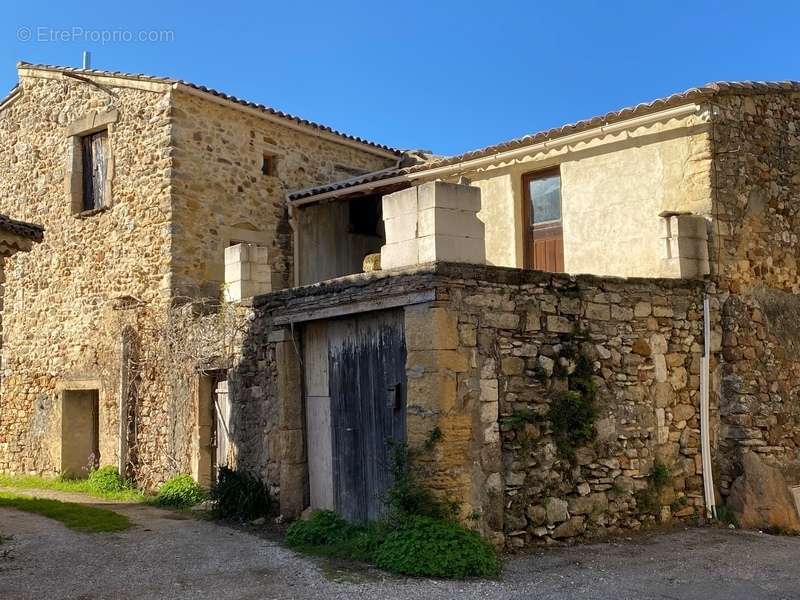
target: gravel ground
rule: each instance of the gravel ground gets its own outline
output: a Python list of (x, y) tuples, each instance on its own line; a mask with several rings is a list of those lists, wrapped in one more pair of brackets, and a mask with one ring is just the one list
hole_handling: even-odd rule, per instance
[[(368, 568), (341, 567), (327, 560), (302, 558), (275, 542), (238, 530), (148, 506), (116, 504), (112, 508), (129, 516), (136, 525), (128, 531), (111, 534), (83, 534), (70, 531), (58, 523), (39, 516), (9, 509), (0, 509), (0, 533), (13, 538), (0, 544), (0, 598), (4, 600), (51, 599), (212, 599), (391, 598), (421, 600), (434, 599), (574, 599), (793, 599), (800, 598), (800, 539), (718, 529), (692, 529), (657, 535), (640, 536), (630, 541), (544, 550), (507, 559), (502, 580), (457, 582), (399, 578)], [(79, 500), (79, 496), (36, 491), (37, 495)]]

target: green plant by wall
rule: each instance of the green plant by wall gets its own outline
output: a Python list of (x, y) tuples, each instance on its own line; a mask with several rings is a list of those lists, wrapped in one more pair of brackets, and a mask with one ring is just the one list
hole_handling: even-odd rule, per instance
[(594, 424), (598, 415), (595, 405), (596, 387), (593, 378), (593, 369), (590, 360), (582, 354), (577, 353), (574, 347), (568, 343), (562, 350), (561, 356), (575, 361), (575, 367), (571, 374), (566, 374), (568, 381), (568, 390), (562, 392), (551, 402), (548, 417), (559, 454), (572, 462), (575, 457), (575, 449), (591, 441), (595, 436)]
[(732, 525), (738, 528), (738, 523), (734, 514), (732, 510), (726, 505), (717, 505), (716, 508), (716, 519), (721, 523), (727, 525)]
[(104, 494), (110, 494), (130, 489), (131, 487), (120, 475), (116, 467), (112, 466), (105, 466), (98, 469), (95, 469), (90, 472), (87, 482), (88, 487), (93, 493), (101, 495)]
[(372, 561), (376, 550), (384, 536), (382, 524), (357, 525), (349, 523), (332, 511), (314, 511), (308, 520), (295, 521), (286, 531), (285, 541), (288, 546), (303, 553), (367, 562)]
[(541, 416), (529, 409), (517, 409), (510, 415), (502, 416), (500, 419), (501, 424), (506, 425), (515, 431), (523, 429), (526, 424), (534, 424), (542, 422), (543, 418)]
[(376, 565), (389, 571), (414, 576), (428, 576), (448, 578), (483, 577), (496, 577), (500, 571), (500, 564), (491, 545), (476, 532), (468, 530), (454, 522), (438, 520), (421, 516), (415, 516), (410, 518), (397, 528), (391, 530), (383, 541), (378, 547), (374, 558)]
[(213, 503), (212, 514), (217, 518), (244, 521), (265, 517), (270, 515), (272, 507), (272, 501), (268, 487), (261, 479), (247, 472), (235, 471), (227, 467), (221, 467), (218, 471), (217, 481), (210, 490), (209, 498)]
[(441, 429), (437, 426), (431, 430), (429, 435), (424, 444), (425, 450), (432, 450), (443, 438), (443, 433)]
[(452, 501), (439, 499), (428, 489), (421, 484), (409, 466), (409, 450), (405, 444), (391, 441), (391, 464), (393, 483), (386, 495), (385, 501), (389, 512), (390, 518), (402, 520), (405, 516), (414, 515), (428, 516), (439, 519), (452, 519), (456, 517), (460, 508), (459, 504)]
[(636, 492), (634, 496), (636, 500), (639, 511), (643, 514), (654, 514), (658, 512), (661, 506), (659, 499), (660, 492), (671, 480), (671, 473), (668, 467), (664, 463), (656, 462), (648, 476), (648, 486), (645, 488)]
[(155, 503), (162, 506), (169, 506), (177, 508), (188, 508), (205, 500), (207, 496), (205, 490), (188, 475), (176, 475), (165, 482), (161, 487), (155, 499)]
[(650, 480), (657, 490), (661, 489), (671, 481), (671, 473), (669, 469), (665, 464), (656, 462), (650, 474)]
[(500, 573), (500, 563), (492, 546), (477, 534), (452, 521), (416, 515), (407, 516), (404, 520), (391, 523), (372, 523), (361, 525), (349, 523), (332, 511), (315, 511), (308, 520), (297, 521), (288, 528), (285, 539), (286, 544), (293, 549), (311, 554), (371, 562), (388, 571), (407, 575), (452, 578), (479, 577), (494, 577)]
[(411, 575), (453, 578), (497, 576), (501, 568), (493, 547), (476, 533), (465, 528), (455, 520), (460, 507), (457, 503), (440, 500), (418, 482), (409, 466), (409, 451), (405, 444), (392, 442), (392, 472), (394, 482), (386, 497), (388, 516), (381, 521), (363, 524), (349, 523), (332, 511), (315, 511), (308, 520), (297, 521), (288, 528), (284, 542), (290, 547), (306, 553), (355, 560), (371, 562), (388, 571)]

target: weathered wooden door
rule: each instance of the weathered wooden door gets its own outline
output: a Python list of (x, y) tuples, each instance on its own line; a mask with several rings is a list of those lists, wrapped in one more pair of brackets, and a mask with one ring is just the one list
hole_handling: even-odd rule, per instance
[(230, 434), (229, 430), (230, 422), (230, 405), (227, 380), (222, 379), (216, 383), (213, 396), (214, 404), (214, 446), (215, 444), (214, 476), (215, 478), (218, 467), (227, 466), (229, 461), (228, 457)]
[(385, 513), (385, 496), (392, 483), (390, 439), (405, 443), (405, 361), (406, 357), (403, 312), (398, 310), (368, 313), (329, 322), (329, 384), (330, 388), (334, 497), (335, 509), (346, 519), (361, 522), (378, 518)]
[(560, 173), (557, 169), (527, 174), (523, 178), (526, 237), (525, 244), (525, 268), (554, 272), (564, 272), (563, 235), (560, 184)]

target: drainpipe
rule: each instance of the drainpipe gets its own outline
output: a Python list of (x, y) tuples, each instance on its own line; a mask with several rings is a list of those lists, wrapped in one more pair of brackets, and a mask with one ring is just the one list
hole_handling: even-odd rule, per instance
[(701, 447), (704, 495), (707, 519), (716, 519), (715, 494), (713, 480), (710, 442), (709, 407), (710, 357), (711, 335), (709, 297), (705, 294), (703, 303), (704, 350), (701, 362), (700, 385), (700, 413)]

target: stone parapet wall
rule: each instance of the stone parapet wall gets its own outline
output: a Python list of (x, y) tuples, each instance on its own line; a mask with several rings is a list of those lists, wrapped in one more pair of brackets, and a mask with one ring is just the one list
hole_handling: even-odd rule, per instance
[[(482, 511), (484, 530), (511, 549), (546, 540), (596, 536), (678, 519), (692, 519), (704, 514), (699, 441), (699, 383), (702, 348), (702, 285), (662, 280), (627, 280), (540, 275), (516, 284), (499, 283), (489, 269), (478, 279), (466, 272), (463, 281), (450, 283), (450, 310), (459, 317), (459, 350), (468, 358), (469, 369), (458, 375), (458, 398), (473, 403), (473, 507)], [(581, 360), (588, 364), (596, 392), (593, 440), (571, 449), (571, 458), (560, 449), (553, 428), (551, 406), (571, 387), (571, 378)], [(662, 480), (656, 481), (655, 470), (663, 470)]]
[[(586, 538), (678, 520), (694, 520), (704, 515), (699, 437), (699, 381), (702, 350), (702, 298), (707, 289), (703, 282), (575, 277), (484, 266), (437, 263), (406, 270), (364, 274), (254, 298), (255, 328), (277, 319), (305, 318), (374, 309), (406, 301), (407, 379), (407, 437), (415, 466), (425, 483), (440, 495), (461, 502), (462, 517), (501, 545), (514, 548), (551, 540)], [(592, 370), (597, 416), (592, 425), (596, 436), (575, 448), (572, 459), (560, 454), (549, 418), (549, 407), (569, 386), (570, 374), (584, 358)], [(719, 339), (718, 312), (712, 300), (715, 338)], [(270, 385), (257, 385), (264, 402), (281, 401), (264, 396)], [(712, 425), (717, 420), (712, 401)]]
[(718, 479), (723, 496), (727, 496), (735, 479), (743, 473), (743, 453), (753, 452), (770, 465), (779, 467), (789, 484), (800, 485), (800, 411), (797, 382), (800, 371), (800, 356), (797, 351), (798, 293), (800, 289), (800, 202), (800, 94), (766, 94), (722, 95), (715, 99), (712, 138), (713, 174), (712, 181), (713, 217), (709, 247), (712, 276), (719, 285), (723, 319), (723, 364), (715, 380), (720, 398), (721, 429)]
[(712, 143), (713, 168), (711, 193), (714, 201), (711, 252), (712, 274), (719, 276), (723, 288), (737, 294), (754, 286), (766, 286), (796, 293), (800, 292), (800, 273), (797, 268), (800, 254), (800, 211), (797, 204), (800, 193), (800, 94), (754, 94), (750, 95), (726, 95), (716, 98)]

